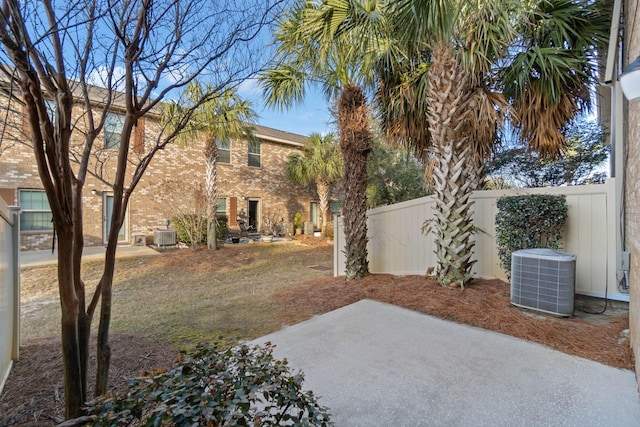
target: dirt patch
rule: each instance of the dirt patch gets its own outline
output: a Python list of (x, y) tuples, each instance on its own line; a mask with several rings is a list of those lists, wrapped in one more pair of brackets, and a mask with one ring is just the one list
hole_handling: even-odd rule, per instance
[(167, 271), (176, 270), (199, 272), (222, 272), (245, 266), (251, 263), (255, 257), (253, 251), (251, 251), (247, 244), (229, 244), (222, 247), (217, 251), (210, 251), (205, 249), (195, 252), (190, 248), (180, 249), (176, 248), (158, 249), (164, 256), (156, 257), (151, 257), (149, 265), (152, 268), (160, 267)]
[[(257, 289), (287, 282), (289, 288), (261, 297), (274, 325), (286, 326), (367, 298), (403, 307), (449, 320), (492, 330), (546, 345), (554, 349), (619, 368), (633, 369), (633, 358), (628, 339), (620, 333), (629, 326), (627, 310), (609, 310), (602, 316), (577, 316), (566, 319), (510, 306), (509, 284), (496, 280), (475, 280), (464, 290), (442, 286), (421, 276), (371, 275), (364, 279), (347, 282), (342, 278), (330, 277), (330, 271), (323, 272), (324, 276), (308, 280), (310, 272), (321, 273), (309, 267), (331, 265), (332, 254), (326, 239), (307, 236), (293, 241), (301, 245), (298, 253), (290, 242), (282, 254), (268, 260), (271, 267), (268, 274), (252, 277), (250, 283)], [(14, 367), (0, 400), (0, 426), (18, 425), (45, 426), (54, 425), (63, 418), (63, 402), (62, 373), (59, 337), (26, 340), (21, 349), (21, 357)], [(163, 272), (163, 281), (176, 279), (168, 273), (183, 275), (181, 286), (197, 287), (203, 276), (223, 276), (203, 273), (232, 270), (263, 260), (265, 244), (250, 245), (227, 245), (217, 253), (202, 251), (195, 253), (190, 250), (166, 250), (162, 256), (120, 261), (117, 274), (139, 277), (145, 271)], [(177, 353), (166, 341), (153, 340), (140, 335), (113, 332), (111, 341), (113, 351), (110, 386), (117, 387), (143, 370), (152, 371), (159, 367), (170, 367)], [(304, 269), (293, 270), (297, 279), (277, 275), (292, 268), (290, 260)], [(237, 288), (242, 286), (242, 278), (231, 276)], [(231, 293), (217, 298), (238, 299), (237, 294)], [(307, 246), (314, 246), (311, 255)], [(131, 288), (143, 286), (142, 281)], [(200, 273), (190, 277), (189, 272)], [(232, 319), (225, 323), (238, 323)], [(208, 286), (207, 295), (213, 291)]]
[[(20, 360), (16, 362), (0, 399), (0, 426), (53, 426), (64, 420), (64, 388), (63, 384), (60, 337), (30, 340), (21, 347)], [(112, 358), (110, 370), (110, 387), (116, 388), (126, 384), (130, 378), (144, 372), (152, 372), (159, 368), (169, 368), (176, 359), (178, 352), (163, 342), (150, 340), (142, 336), (121, 334), (111, 334)], [(90, 378), (95, 378), (95, 357), (91, 361)], [(91, 348), (96, 348), (93, 342)]]

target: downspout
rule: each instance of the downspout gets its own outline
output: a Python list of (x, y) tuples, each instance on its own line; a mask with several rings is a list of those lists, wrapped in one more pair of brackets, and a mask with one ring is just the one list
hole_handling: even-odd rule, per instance
[(620, 69), (621, 56), (617, 53), (622, 50), (620, 35), (620, 27), (622, 0), (614, 0), (611, 28), (603, 86), (610, 88), (610, 135), (611, 153), (610, 174), (614, 182), (614, 202), (615, 252), (615, 284), (619, 293), (629, 294), (629, 252), (625, 250), (624, 190), (625, 186), (625, 170), (626, 166), (624, 140), (624, 96), (617, 81), (617, 73)]

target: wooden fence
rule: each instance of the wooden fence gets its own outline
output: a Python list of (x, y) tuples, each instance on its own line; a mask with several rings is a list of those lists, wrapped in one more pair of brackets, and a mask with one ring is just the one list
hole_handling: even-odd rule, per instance
[[(495, 236), (496, 200), (503, 196), (527, 194), (563, 194), (567, 196), (568, 219), (561, 250), (576, 255), (576, 293), (588, 295), (628, 301), (628, 295), (619, 292), (616, 285), (616, 239), (618, 235), (616, 228), (615, 183), (611, 178), (604, 184), (595, 185), (489, 191), (478, 191), (473, 194), (474, 225), (482, 231), (475, 235), (476, 244), (474, 249), (476, 262), (473, 271), (477, 277), (506, 279), (506, 275), (499, 265)], [(425, 274), (428, 268), (436, 265), (434, 236), (421, 234), (421, 228), (425, 220), (433, 217), (434, 199), (430, 196), (422, 198), (374, 209), (368, 211), (368, 239), (369, 266), (372, 273), (386, 273), (398, 275)], [(341, 221), (336, 221), (334, 256), (334, 275), (344, 275), (344, 235)]]
[(19, 345), (20, 315), (20, 301), (19, 238), (19, 209), (7, 206), (5, 202), (0, 197), (0, 393), (1, 393), (14, 361), (18, 359)]

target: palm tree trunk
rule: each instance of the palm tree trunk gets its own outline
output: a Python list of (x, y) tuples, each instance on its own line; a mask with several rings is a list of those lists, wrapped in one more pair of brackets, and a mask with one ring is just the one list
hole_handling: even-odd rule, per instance
[(216, 237), (216, 228), (217, 194), (217, 162), (219, 153), (216, 143), (215, 138), (208, 138), (206, 142), (205, 151), (206, 166), (205, 187), (205, 198), (207, 222), (207, 246), (209, 250), (217, 250)]
[(340, 132), (340, 146), (344, 161), (345, 168), (344, 179), (344, 221), (346, 262), (345, 263), (346, 280), (365, 277), (369, 273), (367, 255), (367, 215), (366, 195), (367, 175), (366, 164), (368, 155), (371, 150), (372, 137), (370, 133), (365, 96), (360, 87), (351, 85), (343, 88), (338, 104), (338, 125)]
[(329, 221), (329, 202), (330, 184), (325, 180), (318, 177), (316, 181), (317, 192), (319, 197), (319, 207), (321, 212), (321, 216), (323, 223), (323, 228)]
[(463, 287), (472, 277), (471, 271), (474, 261), (470, 260), (475, 242), (471, 239), (474, 231), (471, 210), (473, 203), (470, 199), (472, 192), (477, 186), (477, 163), (471, 146), (461, 130), (467, 109), (465, 103), (465, 87), (466, 77), (451, 49), (441, 45), (434, 50), (433, 62), (429, 71), (429, 88), (428, 119), (433, 142), (434, 157), (433, 172), (436, 196), (435, 218), (437, 269), (438, 279), (442, 285), (457, 284)]

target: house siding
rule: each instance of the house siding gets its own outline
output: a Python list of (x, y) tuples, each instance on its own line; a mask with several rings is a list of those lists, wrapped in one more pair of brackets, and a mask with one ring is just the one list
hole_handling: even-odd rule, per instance
[[(300, 211), (307, 221), (310, 216), (310, 202), (316, 198), (314, 186), (301, 187), (290, 183), (286, 177), (284, 166), (289, 155), (300, 150), (305, 137), (259, 126), (262, 134), (292, 137), (291, 143), (278, 137), (275, 141), (261, 139), (261, 167), (248, 167), (248, 142), (244, 140), (231, 140), (231, 164), (218, 163), (218, 193), (220, 197), (237, 198), (237, 210), (248, 208), (242, 196), (260, 201), (260, 225), (264, 225), (266, 217), (282, 219), (291, 223), (296, 212)], [(133, 233), (145, 233), (148, 242), (153, 242), (153, 230), (166, 228), (166, 221), (180, 211), (194, 206), (198, 187), (203, 189), (205, 176), (204, 147), (202, 140), (181, 145), (174, 143), (157, 152), (130, 198), (127, 219), (125, 224), (126, 240), (130, 242)], [(28, 135), (19, 133), (0, 142), (0, 194), (8, 203), (18, 205), (18, 189), (43, 189), (40, 180), (32, 148), (23, 142), (28, 140)], [(83, 197), (85, 246), (103, 245), (103, 226), (106, 215), (103, 208), (105, 194), (109, 194), (109, 187), (94, 177), (88, 176), (84, 188)], [(147, 116), (144, 121), (144, 128), (135, 129), (130, 156), (135, 156), (149, 149), (159, 131), (159, 122)], [(22, 250), (50, 248), (53, 243), (53, 232), (27, 232), (21, 234)], [(108, 171), (115, 161), (115, 150), (105, 154), (112, 157), (105, 162)], [(23, 117), (14, 117), (15, 129), (20, 130)], [(74, 118), (82, 120), (81, 111), (74, 111)], [(22, 140), (18, 144), (12, 140)]]
[[(626, 247), (630, 254), (630, 339), (635, 358), (637, 376), (640, 377), (640, 101), (628, 102), (628, 114), (626, 118), (626, 149), (627, 153), (625, 181), (625, 217)], [(625, 17), (625, 36), (624, 45), (626, 49), (623, 60), (625, 65), (631, 62), (640, 55), (640, 22), (636, 22), (640, 16), (632, 11), (638, 11), (638, 0), (628, 0), (624, 3)]]

